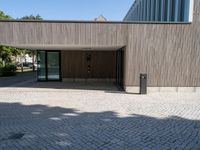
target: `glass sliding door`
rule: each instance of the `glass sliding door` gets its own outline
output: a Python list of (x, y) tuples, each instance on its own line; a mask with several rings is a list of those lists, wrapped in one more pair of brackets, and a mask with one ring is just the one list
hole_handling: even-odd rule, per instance
[(60, 72), (60, 51), (38, 51), (37, 60), (38, 58), (38, 81), (60, 81), (61, 79)]
[(60, 65), (59, 52), (48, 52), (47, 55), (47, 80), (60, 80)]

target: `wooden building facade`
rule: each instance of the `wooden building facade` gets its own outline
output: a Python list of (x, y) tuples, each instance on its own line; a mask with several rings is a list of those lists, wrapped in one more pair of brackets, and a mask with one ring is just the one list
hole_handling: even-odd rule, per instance
[[(140, 80), (139, 75), (143, 73), (148, 75), (148, 87), (156, 88), (173, 87), (176, 91), (178, 87), (183, 88), (195, 88), (200, 87), (200, 0), (194, 0), (194, 8), (193, 21), (192, 23), (136, 22), (107, 22), (73, 21), (27, 21), (5, 20), (0, 20), (0, 44), (5, 45), (46, 51), (57, 50), (61, 51), (61, 79), (74, 78), (104, 78), (113, 80), (119, 77), (126, 90), (132, 92), (138, 89)], [(117, 57), (119, 51), (123, 51), (123, 58)]]

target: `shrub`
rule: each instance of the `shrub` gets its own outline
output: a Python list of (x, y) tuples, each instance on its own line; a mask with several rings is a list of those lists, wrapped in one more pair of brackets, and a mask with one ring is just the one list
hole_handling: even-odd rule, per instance
[(0, 60), (0, 68), (4, 67), (3, 66), (3, 64)]
[(3, 69), (1, 65), (0, 67), (0, 77), (3, 76), (2, 69)]
[(5, 67), (0, 67), (0, 76), (12, 76), (16, 75), (16, 66), (12, 64), (8, 64), (10, 65), (6, 65)]

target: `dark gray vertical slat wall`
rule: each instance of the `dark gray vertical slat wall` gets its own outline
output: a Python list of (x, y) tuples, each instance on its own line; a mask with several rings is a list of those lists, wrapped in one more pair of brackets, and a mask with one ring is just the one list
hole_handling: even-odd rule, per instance
[(148, 86), (164, 86), (168, 87), (177, 86), (200, 86), (200, 7), (200, 0), (194, 0), (195, 4), (194, 13), (194, 20), (192, 24), (143, 24), (135, 23), (111, 23), (107, 22), (103, 23), (93, 22), (18, 22), (0, 21), (0, 44), (13, 45), (35, 45), (33, 44), (42, 45), (57, 45), (80, 46), (125, 46), (125, 79), (124, 81), (126, 86), (139, 86), (139, 77), (140, 73), (148, 74)]

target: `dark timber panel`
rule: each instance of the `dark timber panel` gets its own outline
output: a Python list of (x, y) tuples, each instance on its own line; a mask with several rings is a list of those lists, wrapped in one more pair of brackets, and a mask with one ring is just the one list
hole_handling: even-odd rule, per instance
[[(61, 61), (62, 67), (61, 65), (62, 71), (62, 77), (65, 78), (101, 78), (114, 79), (116, 76), (116, 67), (115, 69), (116, 63), (116, 52), (114, 51), (62, 51), (62, 57)], [(89, 64), (87, 61), (87, 54), (90, 54), (91, 56), (91, 61)], [(88, 65), (90, 65), (90, 73), (88, 73)]]

